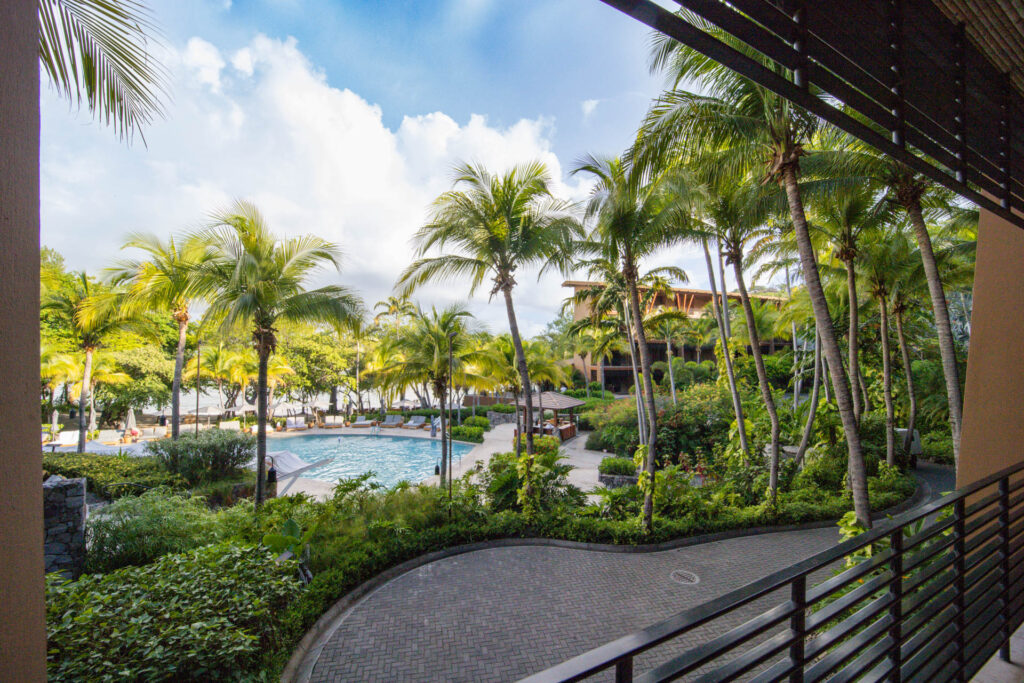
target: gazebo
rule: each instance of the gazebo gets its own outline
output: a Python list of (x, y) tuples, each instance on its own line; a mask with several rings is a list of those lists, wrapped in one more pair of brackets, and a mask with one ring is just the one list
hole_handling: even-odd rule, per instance
[[(562, 442), (572, 438), (577, 435), (577, 426), (573, 416), (574, 409), (585, 405), (585, 401), (558, 392), (546, 391), (533, 394), (535, 402), (534, 408), (539, 411), (552, 410), (554, 414), (553, 419), (547, 422), (543, 421), (542, 414), (537, 416), (533, 428), (534, 434), (557, 435)], [(567, 421), (559, 421), (559, 412), (566, 412), (570, 415)], [(525, 412), (525, 404), (521, 404), (519, 408)]]

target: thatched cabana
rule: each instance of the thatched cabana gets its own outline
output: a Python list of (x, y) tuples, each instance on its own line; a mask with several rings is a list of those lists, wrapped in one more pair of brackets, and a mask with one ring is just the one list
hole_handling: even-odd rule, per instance
[[(577, 433), (577, 427), (574, 410), (585, 405), (585, 401), (558, 392), (546, 391), (533, 394), (534, 409), (538, 415), (533, 426), (534, 434), (556, 435), (563, 441), (573, 438)], [(543, 410), (552, 410), (555, 416), (546, 423), (543, 419)], [(559, 421), (559, 413), (566, 414), (568, 419)], [(520, 410), (525, 411), (525, 403), (520, 405)]]

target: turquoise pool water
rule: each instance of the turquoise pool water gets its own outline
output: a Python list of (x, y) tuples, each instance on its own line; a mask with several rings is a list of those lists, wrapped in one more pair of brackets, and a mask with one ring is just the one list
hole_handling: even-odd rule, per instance
[[(435, 464), (439, 464), (441, 455), (440, 439), (427, 439), (382, 435), (299, 435), (269, 440), (268, 451), (283, 450), (291, 451), (307, 462), (312, 463), (328, 457), (333, 458), (331, 462), (315, 469), (306, 471), (299, 476), (332, 482), (360, 475), (371, 470), (377, 474), (373, 480), (390, 487), (404, 479), (415, 484), (434, 474)], [(452, 443), (455, 464), (472, 449), (471, 445)]]

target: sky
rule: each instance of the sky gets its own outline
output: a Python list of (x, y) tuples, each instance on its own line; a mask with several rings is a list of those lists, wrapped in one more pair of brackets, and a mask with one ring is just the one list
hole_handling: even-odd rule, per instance
[[(342, 283), (357, 290), (369, 307), (393, 293), (395, 278), (414, 256), (410, 238), (427, 217), (432, 200), (450, 187), (452, 167), (463, 161), (477, 162), (496, 172), (536, 158), (548, 164), (556, 195), (578, 201), (587, 197), (587, 181), (569, 173), (582, 154), (616, 155), (627, 147), (649, 103), (662, 89), (662, 78), (647, 69), (649, 29), (597, 0), (388, 0), (151, 0), (150, 5), (164, 36), (155, 53), (170, 73), (166, 117), (145, 128), (145, 143), (125, 144), (110, 130), (58, 98), (44, 80), (42, 99), (42, 243), (63, 253), (68, 267), (96, 272), (127, 254), (119, 250), (129, 232), (142, 231), (164, 236), (207, 224), (210, 214), (241, 198), (255, 202), (279, 236), (315, 234), (338, 243), (345, 255), (341, 271), (318, 272), (315, 283)], [(560, 274), (520, 273), (515, 294), (520, 325), (526, 335), (536, 335), (555, 317), (566, 294)], [(502, 301), (488, 301), (488, 286), (470, 298), (466, 282), (426, 286), (413, 297), (426, 306), (462, 301), (495, 333), (508, 328)], [(692, 250), (677, 249), (649, 263), (681, 265), (691, 273), (691, 286), (706, 286), (701, 255)]]

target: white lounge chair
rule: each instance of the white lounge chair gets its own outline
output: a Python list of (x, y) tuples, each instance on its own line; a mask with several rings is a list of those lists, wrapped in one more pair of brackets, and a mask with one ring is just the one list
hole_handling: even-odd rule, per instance
[(223, 430), (230, 431), (241, 431), (241, 424), (239, 420), (234, 420), (232, 421), (220, 421), (218, 424), (218, 428)]
[(350, 425), (352, 427), (373, 427), (378, 423), (374, 420), (367, 420), (365, 416), (359, 415), (356, 420), (351, 422)]
[(161, 427), (157, 426), (155, 427), (145, 427), (139, 428), (139, 440), (152, 440), (166, 437), (167, 432), (166, 427)]
[(402, 428), (404, 420), (402, 416), (398, 415), (387, 415), (382, 423), (380, 423), (380, 426), (386, 428)]
[(107, 430), (100, 430), (95, 440), (96, 441), (104, 445), (115, 445), (120, 444), (122, 440), (121, 433), (116, 430), (105, 429)]
[(78, 430), (72, 431), (60, 431), (56, 440), (52, 445), (59, 447), (72, 446), (77, 446), (78, 442), (79, 434)]
[(289, 417), (286, 419), (285, 428), (286, 431), (302, 430), (306, 430), (307, 428), (304, 416), (297, 416), (295, 417)]
[(404, 429), (422, 429), (427, 427), (425, 416), (418, 415), (420, 416), (411, 416), (408, 421), (400, 426)]
[(324, 417), (323, 428), (335, 428), (342, 427), (344, 423), (344, 416), (336, 415), (327, 415)]

